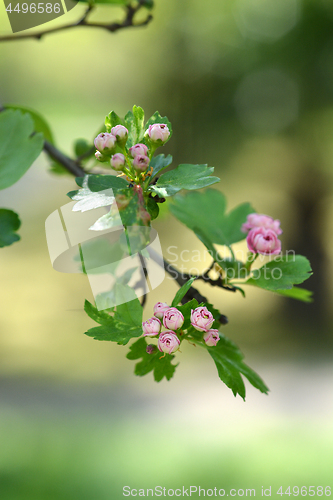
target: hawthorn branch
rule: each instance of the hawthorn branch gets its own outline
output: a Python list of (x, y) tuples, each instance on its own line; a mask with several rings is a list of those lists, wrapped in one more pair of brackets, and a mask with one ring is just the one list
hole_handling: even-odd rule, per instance
[(144, 308), (146, 302), (147, 296), (147, 284), (148, 272), (146, 266), (145, 260), (141, 253), (142, 252), (138, 252), (139, 257), (143, 272), (143, 277), (142, 281), (144, 292), (141, 303), (142, 308)]
[(11, 41), (27, 39), (33, 39), (40, 40), (43, 36), (54, 33), (79, 27), (100, 28), (112, 33), (114, 33), (122, 29), (133, 27), (140, 27), (148, 25), (153, 18), (150, 13), (143, 21), (136, 23), (134, 21), (135, 14), (145, 5), (146, 0), (139, 0), (135, 6), (131, 4), (126, 5), (125, 8), (126, 13), (125, 17), (121, 23), (116, 22), (108, 23), (109, 24), (88, 21), (88, 15), (96, 8), (92, 5), (89, 5), (84, 14), (78, 21), (60, 26), (32, 33), (17, 35), (0, 36), (0, 42), (5, 41)]
[[(164, 267), (165, 269), (181, 287), (193, 276), (186, 273), (182, 274), (167, 261), (163, 258)], [(191, 286), (181, 301), (183, 305), (184, 304), (193, 299), (196, 299), (199, 304), (203, 302), (209, 302), (209, 300), (205, 297), (195, 288)], [(228, 324), (228, 318), (224, 315), (222, 313), (218, 321), (222, 324)], [(201, 275), (195, 278), (200, 280)], [(205, 272), (207, 273), (210, 271), (213, 266), (209, 270)], [(214, 286), (220, 286), (219, 284)]]
[(79, 162), (77, 162), (64, 154), (60, 151), (52, 144), (45, 140), (43, 148), (47, 155), (54, 160), (59, 163), (72, 174), (76, 177), (84, 177), (85, 173), (84, 169), (80, 166)]

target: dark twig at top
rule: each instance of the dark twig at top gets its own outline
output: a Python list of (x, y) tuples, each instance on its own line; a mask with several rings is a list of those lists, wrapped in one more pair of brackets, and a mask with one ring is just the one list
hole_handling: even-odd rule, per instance
[(80, 27), (101, 28), (111, 33), (114, 33), (122, 29), (133, 27), (141, 27), (147, 25), (152, 19), (152, 15), (149, 14), (145, 19), (137, 23), (134, 23), (135, 14), (146, 4), (146, 0), (138, 0), (136, 5), (129, 4), (125, 6), (126, 15), (121, 23), (116, 22), (108, 23), (109, 24), (88, 21), (88, 16), (95, 8), (95, 6), (91, 5), (87, 8), (83, 16), (76, 22), (32, 33), (28, 33), (17, 35), (9, 35), (0, 37), (0, 42), (5, 41), (11, 41), (27, 39), (35, 39), (39, 40), (46, 35), (70, 29)]

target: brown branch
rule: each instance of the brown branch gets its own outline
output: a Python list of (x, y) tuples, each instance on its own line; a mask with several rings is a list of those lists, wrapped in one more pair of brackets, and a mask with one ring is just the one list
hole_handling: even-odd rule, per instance
[(144, 307), (146, 302), (147, 296), (147, 284), (148, 272), (146, 266), (145, 260), (141, 252), (138, 252), (139, 257), (143, 272), (143, 284), (144, 294), (142, 298), (141, 305), (143, 309)]
[(152, 19), (152, 15), (149, 14), (144, 20), (138, 23), (134, 24), (134, 15), (145, 5), (145, 0), (139, 0), (136, 6), (134, 7), (130, 4), (126, 6), (126, 16), (121, 24), (116, 22), (106, 24), (94, 22), (90, 22), (86, 19), (94, 8), (91, 4), (85, 12), (82, 18), (76, 22), (53, 28), (47, 29), (37, 32), (27, 34), (15, 35), (11, 35), (0, 37), (0, 42), (5, 41), (12, 41), (26, 39), (35, 39), (40, 40), (45, 35), (78, 27), (82, 27), (102, 28), (112, 33), (130, 27), (141, 27), (147, 25)]
[(82, 177), (86, 174), (82, 167), (76, 162), (69, 157), (64, 154), (60, 151), (52, 144), (45, 140), (44, 143), (44, 150), (48, 155), (50, 157), (54, 160), (62, 165), (66, 169), (76, 177)]

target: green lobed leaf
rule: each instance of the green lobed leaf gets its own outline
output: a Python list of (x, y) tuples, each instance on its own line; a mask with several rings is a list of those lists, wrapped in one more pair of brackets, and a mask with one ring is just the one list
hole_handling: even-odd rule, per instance
[(78, 157), (88, 154), (89, 152), (89, 157), (93, 156), (95, 151), (93, 148), (94, 148), (94, 144), (87, 140), (82, 138), (80, 138), (74, 141), (74, 152), (77, 158)]
[(244, 239), (245, 235), (241, 230), (241, 226), (246, 220), (248, 215), (256, 210), (248, 203), (241, 204), (230, 212), (226, 214), (226, 197), (220, 192), (213, 189), (209, 189), (202, 193), (188, 193), (184, 195), (179, 195), (174, 198), (173, 202), (169, 207), (174, 216), (196, 233), (199, 239), (205, 238), (211, 244), (217, 244), (229, 246)]
[(158, 196), (163, 197), (173, 196), (182, 189), (190, 190), (194, 190), (203, 188), (220, 181), (218, 177), (211, 176), (215, 169), (206, 165), (198, 165), (182, 164), (174, 169), (161, 175), (156, 184), (149, 187), (150, 190), (155, 192)]
[(43, 133), (44, 139), (54, 145), (54, 140), (52, 132), (48, 124), (41, 114), (27, 107), (18, 105), (8, 104), (4, 107), (7, 109), (19, 110), (23, 113), (28, 113), (31, 117), (33, 121), (34, 127), (34, 131), (38, 133)]
[(159, 214), (159, 207), (157, 203), (154, 199), (149, 197), (147, 200), (146, 204), (146, 208), (151, 217), (151, 220), (153, 220), (157, 218)]
[[(175, 306), (182, 314), (184, 318), (184, 323), (182, 327), (183, 331), (191, 327), (190, 316), (191, 318), (191, 310), (193, 310), (200, 306), (199, 305), (196, 299), (192, 299), (192, 300), (181, 306)], [(202, 305), (204, 304), (199, 304)]]
[[(142, 307), (133, 290), (128, 285), (124, 285), (117, 283), (114, 288), (115, 297), (118, 303), (124, 300), (124, 302), (118, 305), (114, 314), (110, 319), (108, 323), (101, 326), (89, 329), (85, 334), (92, 337), (97, 340), (104, 341), (113, 341), (125, 346), (131, 338), (142, 336)], [(91, 313), (91, 308), (89, 310)]]
[(136, 364), (134, 373), (139, 376), (143, 376), (152, 371), (154, 372), (154, 378), (156, 382), (160, 382), (164, 377), (169, 381), (172, 377), (178, 364), (174, 365), (171, 363), (175, 356), (168, 354), (163, 355), (157, 348), (152, 354), (148, 354), (146, 351), (147, 344), (146, 339), (142, 337), (130, 346), (130, 350), (126, 357), (131, 360), (136, 360), (142, 358), (140, 362)]
[(122, 285), (117, 283), (115, 286), (115, 290), (117, 302), (122, 302), (117, 308), (115, 315), (115, 320), (121, 322), (130, 326), (139, 327), (142, 334), (142, 318), (143, 310), (139, 300), (136, 296), (135, 291), (128, 286)]
[[(76, 183), (83, 188), (82, 189), (68, 192), (67, 196), (77, 202), (73, 208), (74, 211), (82, 211), (82, 212), (105, 206), (110, 206), (114, 202), (114, 198), (119, 193), (127, 193), (130, 197), (132, 192), (128, 192), (128, 182), (121, 178), (111, 175), (86, 175), (85, 177), (76, 178)], [(100, 218), (99, 222), (93, 230), (100, 230), (105, 229), (114, 225), (112, 216), (108, 213)], [(112, 189), (114, 197), (110, 193), (100, 193), (100, 192), (108, 189)], [(117, 218), (117, 223), (119, 223), (119, 218)]]
[(80, 211), (82, 212), (112, 205), (115, 199), (113, 195), (109, 194), (94, 192), (90, 191), (86, 186), (80, 190), (76, 192), (72, 192), (68, 193), (73, 201), (78, 201), (73, 207), (72, 211)]
[(18, 110), (9, 109), (0, 113), (0, 189), (4, 189), (16, 183), (26, 172), (42, 151), (44, 142), (43, 138), (43, 134), (39, 133), (32, 135), (34, 131), (34, 122), (29, 113), (23, 114)]
[(171, 307), (174, 307), (178, 305), (181, 301), (192, 285), (196, 278), (197, 277), (192, 277), (178, 290), (172, 302)]
[(2, 208), (0, 211), (0, 248), (11, 245), (13, 243), (20, 240), (20, 236), (14, 233), (19, 229), (21, 223), (19, 217), (14, 211), (7, 209)]
[(202, 243), (206, 246), (212, 259), (223, 269), (229, 278), (234, 277), (239, 277), (246, 278), (247, 274), (244, 268), (244, 264), (240, 261), (234, 260), (230, 257), (226, 257), (222, 258), (217, 251), (212, 243), (204, 233), (201, 229), (194, 225), (193, 230)]
[(141, 107), (134, 105), (133, 108), (133, 124), (132, 131), (133, 143), (136, 144), (141, 142), (143, 138), (144, 130), (144, 111)]
[(290, 289), (280, 290), (276, 290), (275, 293), (277, 293), (281, 295), (289, 298), (293, 298), (301, 301), (310, 303), (313, 302), (313, 292), (299, 287), (293, 287)]
[(287, 255), (283, 256), (279, 256), (274, 259), (260, 268), (253, 270), (253, 277), (247, 280), (246, 284), (262, 288), (266, 290), (273, 291), (289, 289), (292, 289), (293, 285), (302, 283), (311, 276), (312, 272), (310, 263), (306, 257), (299, 255)]
[(114, 195), (120, 189), (126, 188), (129, 184), (124, 178), (113, 175), (96, 174), (94, 175), (88, 175), (84, 177), (79, 177), (75, 179), (77, 184), (82, 187), (86, 179), (87, 181), (87, 185), (91, 191), (96, 192), (112, 188), (114, 191)]
[(85, 300), (84, 309), (88, 316), (96, 322), (100, 324), (101, 325), (105, 325), (105, 326), (110, 324), (114, 321), (113, 320), (112, 316), (105, 310), (100, 311), (87, 300)]
[(124, 194), (129, 201), (128, 205), (126, 207), (119, 209), (119, 214), (121, 218), (122, 224), (126, 227), (136, 225), (144, 225), (144, 224), (141, 218), (140, 212), (140, 208), (145, 208), (140, 206), (138, 194), (131, 189), (118, 190), (118, 194)]
[(90, 329), (84, 334), (91, 337), (92, 337), (96, 340), (103, 341), (110, 341), (115, 342), (120, 345), (126, 345), (132, 337), (139, 337), (142, 333), (142, 329), (131, 327), (125, 330), (125, 325), (122, 324), (123, 328), (118, 328), (118, 326), (113, 320), (109, 325), (96, 327)]
[(172, 136), (172, 126), (170, 122), (166, 116), (165, 117), (161, 117), (161, 116), (157, 110), (148, 120), (145, 126), (145, 131), (148, 130), (149, 126), (154, 124), (157, 123), (161, 124), (165, 124), (167, 125), (170, 132), (170, 135), (166, 142), (164, 144), (170, 140)]
[(118, 226), (121, 224), (121, 220), (117, 213), (113, 214), (110, 208), (110, 211), (99, 218), (89, 229), (95, 231), (101, 231), (114, 227)]
[(126, 145), (127, 149), (131, 147), (135, 144), (134, 139), (135, 132), (134, 121), (134, 116), (132, 111), (128, 111), (126, 115), (125, 114), (124, 122), (125, 126), (128, 130), (128, 137)]
[(245, 376), (254, 387), (258, 389), (263, 393), (267, 394), (269, 390), (261, 378), (249, 367), (243, 362), (243, 355), (239, 349), (235, 344), (220, 333), (220, 340), (215, 347), (208, 347), (207, 350), (213, 359), (217, 368), (220, 379), (230, 388), (235, 396), (238, 394), (245, 400), (246, 390), (241, 374)]
[(164, 154), (160, 154), (152, 158), (150, 165), (153, 169), (151, 177), (151, 182), (155, 176), (162, 170), (170, 165), (171, 165), (173, 159), (171, 155), (168, 155), (166, 158)]
[(124, 120), (119, 117), (114, 111), (112, 111), (106, 116), (105, 121), (106, 132), (110, 133), (111, 129), (116, 126), (119, 125), (124, 125)]

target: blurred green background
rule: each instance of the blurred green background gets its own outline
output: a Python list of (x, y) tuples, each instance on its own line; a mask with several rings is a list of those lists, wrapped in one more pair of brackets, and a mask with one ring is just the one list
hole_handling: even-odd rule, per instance
[[(86, 276), (55, 273), (50, 264), (43, 226), (48, 215), (69, 201), (65, 194), (76, 187), (71, 176), (53, 176), (43, 155), (17, 184), (0, 193), (1, 207), (15, 209), (22, 219), (21, 242), (1, 250), (0, 381), (1, 407), (0, 500), (47, 499), (121, 499), (123, 485), (136, 488), (196, 486), (240, 489), (272, 487), (272, 498), (281, 498), (275, 493), (280, 486), (332, 486), (332, 285), (333, 207), (332, 184), (333, 140), (333, 3), (327, 0), (156, 0), (153, 22), (146, 28), (112, 34), (81, 28), (36, 40), (0, 43), (0, 102), (26, 105), (39, 111), (51, 124), (59, 148), (71, 155), (75, 137), (92, 139), (111, 108), (122, 115), (135, 104), (144, 107), (147, 117), (157, 109), (171, 120), (175, 133), (163, 152), (173, 154), (176, 163), (210, 163), (222, 181), (217, 187), (227, 195), (230, 207), (247, 200), (259, 211), (281, 219), (283, 247), (309, 257), (315, 274), (304, 285), (315, 292), (315, 303), (305, 304), (249, 288), (246, 301), (241, 296), (199, 285), (201, 292), (230, 319), (223, 332), (241, 346), (249, 365), (261, 374), (272, 391), (267, 398), (248, 386), (247, 403), (235, 398), (218, 379), (212, 362), (190, 346), (177, 356), (180, 363), (173, 381), (154, 384), (151, 375), (139, 380), (132, 375), (134, 364), (124, 358), (128, 348), (92, 340), (82, 333), (94, 324), (83, 312), (84, 299), (93, 300)], [(165, 256), (177, 267), (204, 269), (209, 263), (201, 243), (163, 208), (163, 216), (153, 224), (159, 233)], [(149, 295), (143, 318), (149, 318), (155, 301), (170, 302), (177, 288), (169, 278)], [(120, 8), (99, 7), (92, 20), (121, 19)], [(181, 261), (180, 254), (185, 248), (202, 252), (202, 262)], [(0, 9), (0, 34), (10, 33), (4, 5)], [(78, 18), (84, 7), (79, 5), (66, 15), (66, 23)], [(61, 17), (49, 26), (61, 25), (64, 21)]]

